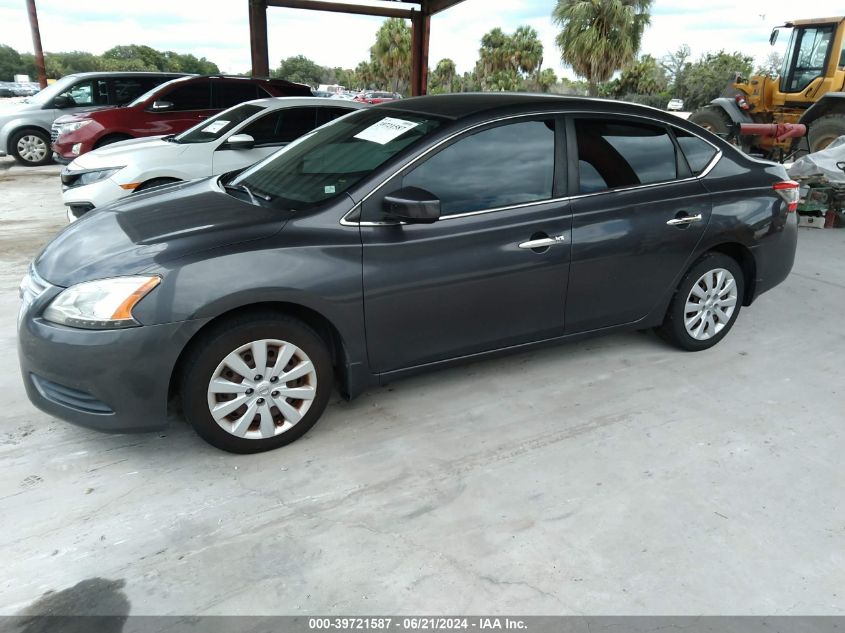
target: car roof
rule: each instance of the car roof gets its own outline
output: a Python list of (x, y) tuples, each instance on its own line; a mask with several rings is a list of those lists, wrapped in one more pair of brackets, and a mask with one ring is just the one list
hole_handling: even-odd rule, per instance
[(498, 111), (510, 113), (539, 110), (567, 110), (571, 109), (592, 110), (598, 113), (638, 114), (665, 120), (665, 113), (661, 110), (647, 106), (621, 101), (584, 97), (542, 94), (497, 92), (498, 93), (459, 93), (408, 98), (377, 105), (379, 109), (406, 112), (458, 120), (475, 115), (488, 114)]
[(65, 76), (70, 76), (83, 78), (88, 77), (109, 77), (122, 76), (151, 77), (171, 77), (175, 78), (188, 77), (193, 76), (189, 74), (178, 72), (133, 71), (92, 71), (90, 72), (83, 72), (73, 73)]
[(369, 104), (339, 99), (329, 99), (321, 97), (269, 97), (249, 101), (245, 103), (261, 106), (270, 109), (278, 109), (302, 106), (333, 107), (339, 107), (347, 109), (362, 109), (370, 107)]

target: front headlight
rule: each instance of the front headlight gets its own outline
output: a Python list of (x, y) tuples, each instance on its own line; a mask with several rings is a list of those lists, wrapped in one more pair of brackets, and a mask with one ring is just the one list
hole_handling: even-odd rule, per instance
[(79, 186), (91, 184), (101, 181), (110, 177), (122, 169), (124, 167), (116, 167), (93, 171), (86, 171), (79, 176), (76, 183)]
[(80, 120), (59, 125), (59, 135), (66, 134), (77, 130), (92, 122), (91, 120)]
[(126, 276), (79, 283), (64, 290), (52, 301), (42, 315), (45, 320), (55, 323), (84, 329), (110, 329), (128, 327), (139, 325), (132, 315), (132, 310), (137, 303), (160, 283), (160, 276)]

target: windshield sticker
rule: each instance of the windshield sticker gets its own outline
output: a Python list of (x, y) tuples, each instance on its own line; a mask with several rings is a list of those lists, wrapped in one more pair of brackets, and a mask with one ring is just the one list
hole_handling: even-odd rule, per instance
[(227, 125), (231, 122), (227, 120), (216, 120), (205, 127), (201, 132), (208, 133), (217, 133)]
[(333, 185), (326, 185), (324, 188), (324, 193), (327, 194), (334, 194), (336, 191), (336, 187)]
[(359, 139), (374, 142), (383, 145), (393, 140), (404, 133), (408, 130), (420, 124), (418, 123), (390, 117), (386, 117), (358, 133), (354, 137)]

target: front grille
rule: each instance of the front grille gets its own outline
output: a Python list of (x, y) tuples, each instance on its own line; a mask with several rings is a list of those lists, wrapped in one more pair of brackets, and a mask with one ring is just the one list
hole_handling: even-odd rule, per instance
[(90, 394), (86, 392), (55, 383), (37, 375), (30, 374), (32, 381), (43, 397), (57, 404), (89, 413), (100, 414), (110, 414), (114, 413), (110, 407)]
[(53, 124), (51, 128), (51, 132), (50, 136), (51, 140), (51, 144), (54, 144), (56, 142), (59, 135), (59, 128), (60, 127), (55, 124)]

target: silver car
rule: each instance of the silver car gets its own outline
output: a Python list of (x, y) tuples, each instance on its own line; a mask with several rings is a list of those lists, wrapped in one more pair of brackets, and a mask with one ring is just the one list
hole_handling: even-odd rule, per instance
[(0, 105), (0, 156), (12, 155), (20, 164), (33, 166), (47, 164), (52, 160), (51, 141), (51, 127), (54, 120), (63, 114), (125, 104), (157, 85), (184, 75), (179, 73), (105, 72), (91, 72), (67, 75), (22, 102)]

